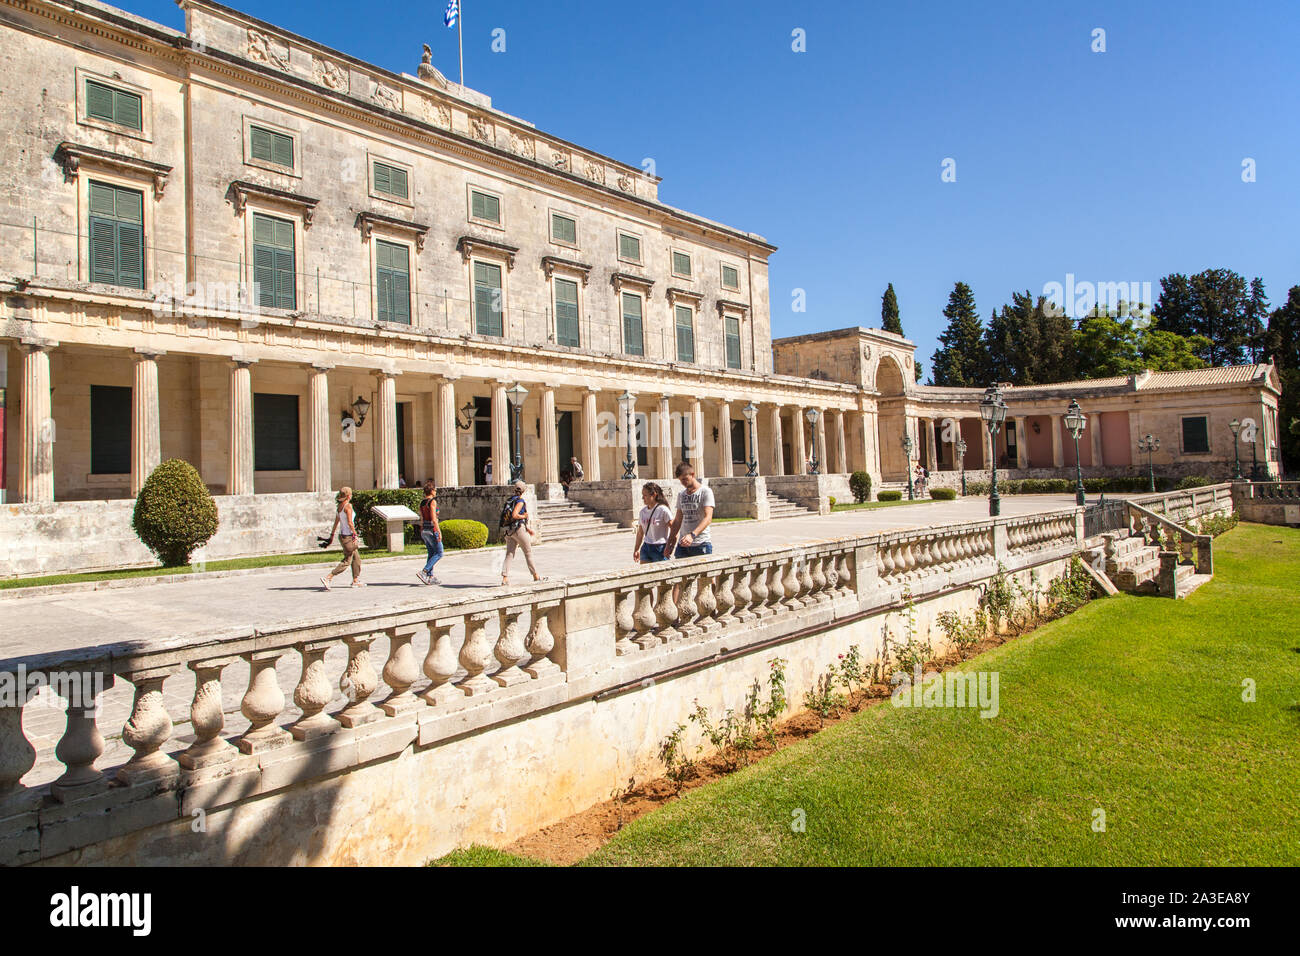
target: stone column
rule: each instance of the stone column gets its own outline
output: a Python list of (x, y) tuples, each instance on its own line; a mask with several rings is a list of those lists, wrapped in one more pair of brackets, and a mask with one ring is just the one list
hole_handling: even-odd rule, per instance
[(1027, 429), (1025, 416), (1014, 417), (1014, 425), (1016, 437), (1017, 454), (1016, 467), (1023, 469), (1029, 467)]
[(783, 450), (783, 430), (781, 416), (782, 407), (778, 404), (774, 404), (771, 409), (771, 440), (772, 445), (771, 452), (771, 469), (770, 474), (780, 476), (784, 474)]
[(592, 482), (600, 481), (600, 451), (596, 420), (597, 414), (596, 389), (586, 389), (583, 395), (582, 428), (582, 451), (583, 457), (580, 462), (584, 470), (585, 480)]
[(398, 487), (398, 443), (396, 403), (395, 373), (384, 371), (377, 373), (378, 393), (376, 407), (376, 487), (383, 489), (394, 489)]
[(1059, 469), (1064, 467), (1064, 453), (1061, 430), (1062, 415), (1051, 415), (1050, 420), (1053, 462), (1053, 467)]
[(226, 492), (230, 495), (249, 495), (254, 493), (253, 416), (253, 396), (251, 382), (251, 366), (255, 362), (241, 359), (232, 361), (230, 379), (230, 405), (231, 411), (230, 428), (229, 473)]
[(937, 471), (937, 449), (935, 419), (932, 417), (926, 419), (926, 435), (927, 439), (926, 458), (926, 467), (929, 472), (933, 473)]
[(827, 452), (826, 427), (827, 411), (823, 408), (818, 408), (819, 413), (813, 439), (815, 446), (815, 454), (818, 461), (818, 467), (821, 474), (830, 473), (831, 465)]
[(807, 449), (805, 441), (804, 422), (804, 408), (800, 406), (792, 406), (792, 471), (794, 475), (803, 475), (807, 473)]
[(332, 365), (322, 363), (312, 365), (309, 374), (309, 432), (307, 490), (318, 494), (332, 491), (332, 468), (330, 434), (330, 417), (328, 375)]
[(434, 479), (439, 487), (459, 486), (458, 454), (458, 429), (456, 423), (457, 413), (455, 391), (455, 380), (450, 378), (438, 379), (437, 388), (437, 415), (438, 425), (435, 446)]
[(540, 417), (541, 439), (541, 480), (548, 483), (559, 483), (558, 438), (557, 433), (554, 388), (544, 385), (541, 388), (541, 413)]
[(851, 470), (848, 465), (844, 418), (844, 411), (836, 409), (833, 413), (833, 432), (835, 445), (836, 473), (847, 473)]
[(658, 407), (657, 445), (656, 462), (656, 478), (660, 481), (671, 480), (673, 471), (673, 455), (672, 420), (670, 410), (670, 395), (666, 394), (660, 396)]
[(690, 453), (690, 462), (697, 477), (702, 478), (705, 474), (703, 465), (704, 435), (702, 408), (700, 400), (692, 400), (690, 408), (691, 445), (688, 449)]
[(161, 461), (161, 444), (157, 358), (165, 353), (155, 350), (137, 348), (132, 396), (131, 463), (131, 495), (138, 496), (146, 478)]
[(722, 401), (718, 409), (718, 423), (719, 435), (718, 446), (719, 461), (718, 476), (723, 477), (733, 477), (732, 463), (733, 459), (730, 422), (730, 402)]
[(491, 447), (493, 463), (493, 483), (499, 485), (509, 483), (513, 463), (510, 456), (509, 436), (511, 424), (509, 403), (506, 396), (506, 382), (497, 381), (492, 384), (491, 417)]
[(1090, 434), (1092, 453), (1092, 466), (1098, 468), (1104, 466), (1104, 459), (1101, 424), (1102, 418), (1100, 413), (1093, 413), (1088, 416), (1088, 430)]
[(18, 500), (24, 503), (50, 502), (54, 501), (53, 453), (55, 430), (51, 404), (49, 351), (58, 343), (47, 341), (23, 342), (23, 365), (20, 462)]

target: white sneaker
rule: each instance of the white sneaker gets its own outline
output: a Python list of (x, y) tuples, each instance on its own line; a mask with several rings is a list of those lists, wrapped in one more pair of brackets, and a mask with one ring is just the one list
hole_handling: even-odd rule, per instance
[(329, 591), (331, 588), (330, 577), (323, 577), (320, 579), (324, 590)]
[(441, 582), (439, 578), (431, 574), (426, 575), (426, 584), (433, 585), (441, 585)]
[(417, 577), (420, 582), (425, 585), (429, 585), (431, 583), (428, 575), (422, 570), (417, 571)]

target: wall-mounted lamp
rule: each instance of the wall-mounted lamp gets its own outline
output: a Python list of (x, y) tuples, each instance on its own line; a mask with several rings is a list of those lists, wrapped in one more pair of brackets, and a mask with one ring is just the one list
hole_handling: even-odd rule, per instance
[(1035, 434), (1041, 433), (1041, 424), (1039, 421), (1035, 420), (1032, 425), (1032, 429)]
[(342, 419), (353, 419), (357, 428), (362, 426), (371, 407), (371, 403), (362, 396), (358, 396), (350, 408), (345, 408), (342, 412)]
[[(471, 399), (457, 412), (455, 423), (457, 429), (462, 430), (468, 430), (473, 427), (476, 409), (474, 403)], [(462, 422), (462, 415), (465, 420)]]
[(719, 438), (719, 431), (716, 426), (712, 428), (712, 438), (714, 443), (717, 443)]

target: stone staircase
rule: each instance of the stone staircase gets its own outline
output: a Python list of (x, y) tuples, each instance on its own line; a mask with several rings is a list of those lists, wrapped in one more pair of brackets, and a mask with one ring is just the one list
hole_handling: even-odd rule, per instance
[(621, 532), (628, 533), (626, 529), (620, 528), (617, 523), (608, 520), (594, 510), (571, 500), (538, 501), (536, 507), (541, 526), (541, 542), (549, 542), (609, 535)]
[(775, 519), (806, 516), (816, 514), (813, 510), (770, 492), (766, 492), (766, 497), (768, 502), (770, 519)]
[[(1120, 591), (1140, 594), (1158, 594), (1161, 565), (1160, 546), (1148, 544), (1144, 538), (1123, 530), (1106, 533), (1114, 539), (1113, 554), (1106, 558), (1106, 574)], [(1184, 597), (1210, 579), (1211, 575), (1197, 575), (1194, 565), (1178, 563), (1175, 568), (1174, 577), (1176, 597)], [(1100, 544), (1091, 550), (1093, 554), (1105, 544)]]

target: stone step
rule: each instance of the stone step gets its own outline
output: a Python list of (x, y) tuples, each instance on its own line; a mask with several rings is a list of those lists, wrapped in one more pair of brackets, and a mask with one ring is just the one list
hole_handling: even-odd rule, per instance
[(1211, 580), (1213, 576), (1209, 574), (1193, 574), (1177, 585), (1177, 598), (1184, 598), (1206, 583)]

